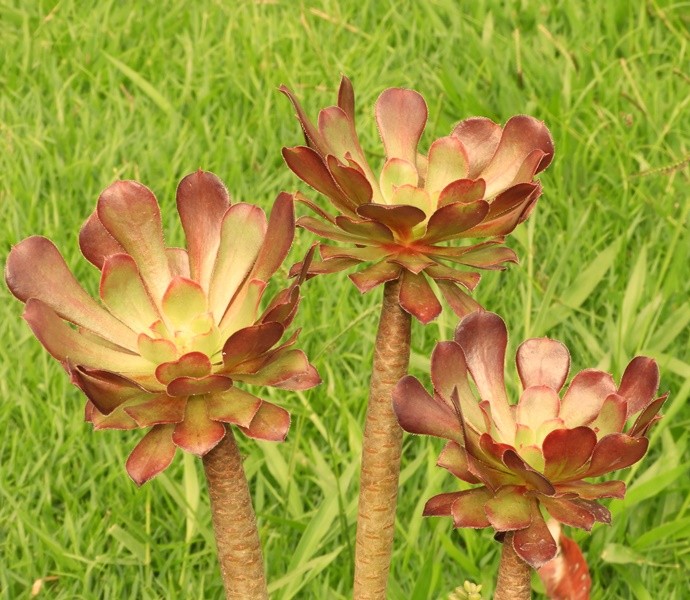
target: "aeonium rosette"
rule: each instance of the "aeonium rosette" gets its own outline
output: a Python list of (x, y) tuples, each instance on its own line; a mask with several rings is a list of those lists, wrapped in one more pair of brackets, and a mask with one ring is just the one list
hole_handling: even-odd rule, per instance
[[(365, 262), (367, 267), (349, 276), (362, 293), (385, 282), (401, 279), (400, 306), (426, 324), (442, 311), (427, 278), (434, 280), (448, 303), (460, 317), (479, 307), (462, 289), (473, 290), (481, 275), (466, 268), (501, 269), (506, 261), (518, 261), (513, 251), (502, 245), (505, 236), (528, 217), (541, 193), (541, 184), (533, 178), (550, 164), (554, 150), (551, 135), (542, 121), (523, 115), (513, 117), (502, 127), (487, 118), (476, 117), (461, 121), (449, 135), (433, 141), (426, 156), (416, 149), (426, 124), (428, 111), (423, 97), (413, 89), (387, 88), (376, 101), (375, 114), (386, 157), (379, 176), (371, 168), (363, 152), (355, 129), (354, 94), (350, 81), (343, 76), (336, 105), (321, 110), (316, 126), (310, 120), (289, 88), (280, 87), (294, 105), (308, 145), (283, 149), (283, 155), (292, 172), (329, 199), (340, 214), (333, 217), (308, 200), (300, 197), (320, 218), (301, 217), (297, 224), (329, 240), (350, 243), (356, 247), (320, 246), (322, 261), (311, 264), (310, 273), (333, 273)], [(463, 242), (459, 247), (450, 247), (445, 243), (454, 239)], [(478, 238), (488, 238), (482, 243), (469, 242)]]
[(438, 343), (431, 358), (431, 377), (435, 395), (429, 395), (417, 379), (408, 375), (399, 382), (394, 393), (394, 408), (401, 427), (411, 433), (432, 435), (449, 440), (437, 463), (463, 481), (481, 486), (467, 490), (442, 494), (429, 499), (423, 512), (427, 516), (452, 515), (456, 527), (493, 527), (500, 534), (511, 531), (515, 553), (536, 569), (554, 557), (558, 549), (542, 515), (542, 508), (560, 523), (589, 530), (595, 522), (610, 523), (610, 512), (596, 500), (603, 498), (624, 498), (625, 484), (621, 481), (590, 482), (586, 480), (630, 466), (642, 458), (648, 447), (647, 433), (667, 396), (655, 397), (659, 382), (659, 370), (654, 360), (639, 356), (629, 363), (618, 386), (608, 373), (590, 368), (577, 374), (562, 397), (558, 396), (568, 375), (571, 360), (566, 346), (549, 338), (528, 339), (517, 350), (516, 363), (523, 390), (516, 405), (509, 402), (504, 380), (504, 364), (507, 336), (504, 322), (494, 313), (479, 311), (464, 317), (456, 331), (454, 341)]
[(24, 317), (40, 342), (70, 373), (73, 383), (87, 395), (86, 418), (97, 429), (151, 428), (127, 458), (127, 471), (139, 485), (165, 469), (171, 463), (177, 447), (202, 457), (226, 435), (226, 424), (235, 425), (250, 437), (278, 441), (284, 439), (290, 424), (290, 413), (235, 386), (236, 382), (298, 390), (315, 386), (320, 379), (302, 351), (294, 348), (296, 333), (280, 343), (298, 308), (300, 280), (278, 294), (262, 313), (258, 307), (267, 283), (286, 257), (294, 236), (294, 209), (292, 195), (279, 194), (268, 222), (261, 208), (247, 203), (232, 204), (224, 184), (213, 174), (200, 171), (183, 178), (177, 189), (177, 205), (187, 242), (187, 249), (165, 247), (159, 206), (153, 192), (136, 181), (118, 181), (101, 193), (95, 210), (82, 227), (79, 238), (82, 254), (101, 271), (99, 304), (82, 288), (51, 241), (41, 236), (29, 237), (13, 247), (7, 260), (6, 281), (12, 293), (26, 304)]

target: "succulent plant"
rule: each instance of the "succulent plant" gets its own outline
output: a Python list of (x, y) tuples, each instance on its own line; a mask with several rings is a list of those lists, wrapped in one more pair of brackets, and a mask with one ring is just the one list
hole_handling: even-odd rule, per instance
[[(385, 90), (376, 101), (375, 116), (387, 158), (378, 176), (366, 160), (355, 129), (354, 93), (349, 79), (342, 77), (337, 104), (319, 112), (317, 127), (309, 120), (294, 94), (285, 86), (280, 87), (294, 105), (306, 139), (306, 145), (283, 149), (283, 155), (292, 172), (329, 199), (340, 214), (332, 216), (304, 197), (298, 197), (320, 217), (302, 216), (297, 224), (328, 240), (349, 243), (355, 247), (319, 246), (322, 260), (311, 264), (310, 273), (331, 273), (364, 263), (365, 268), (349, 276), (363, 294), (384, 282), (400, 279), (399, 305), (425, 324), (440, 314), (442, 308), (427, 278), (434, 280), (451, 308), (461, 317), (479, 307), (464, 290), (473, 290), (481, 275), (469, 269), (501, 269), (504, 262), (517, 260), (513, 251), (502, 245), (503, 238), (528, 217), (543, 189), (533, 177), (551, 163), (554, 143), (546, 126), (535, 118), (523, 115), (510, 118), (503, 128), (487, 118), (475, 117), (461, 121), (449, 135), (433, 141), (426, 156), (416, 150), (427, 121), (427, 106), (422, 96), (414, 90), (395, 88)], [(454, 239), (463, 242), (455, 248), (445, 243)]]
[(233, 424), (250, 437), (275, 441), (284, 439), (290, 424), (289, 412), (234, 385), (240, 383), (300, 390), (317, 384), (320, 378), (302, 351), (294, 348), (296, 334), (281, 342), (299, 304), (299, 279), (289, 288), (279, 292), (262, 313), (258, 306), (268, 281), (284, 260), (294, 237), (294, 199), (289, 194), (279, 194), (268, 222), (262, 209), (246, 203), (231, 204), (226, 187), (214, 174), (200, 171), (183, 178), (177, 190), (177, 205), (187, 242), (187, 249), (165, 247), (159, 206), (152, 191), (135, 181), (118, 181), (101, 193), (95, 210), (82, 227), (79, 238), (82, 254), (100, 270), (100, 303), (93, 299), (73, 276), (53, 242), (41, 236), (29, 237), (12, 248), (6, 264), (6, 281), (13, 294), (26, 304), (24, 317), (41, 344), (66, 368), (73, 382), (87, 397), (85, 415), (96, 429), (150, 428), (127, 459), (127, 472), (140, 485), (165, 469), (171, 462), (178, 447), (201, 457), (207, 453), (226, 435), (226, 424)]
[(504, 380), (504, 365), (507, 336), (505, 324), (498, 315), (480, 310), (462, 319), (452, 341), (438, 343), (431, 357), (431, 374), (435, 394), (430, 395), (416, 378), (408, 376), (399, 381), (394, 392), (394, 409), (402, 428), (412, 433), (434, 435), (448, 440), (437, 463), (463, 481), (478, 487), (434, 496), (425, 504), (425, 516), (452, 515), (456, 527), (494, 528), (499, 537), (511, 531), (513, 548), (520, 558), (536, 569), (555, 557), (558, 547), (545, 523), (542, 510), (562, 524), (590, 530), (595, 522), (610, 523), (611, 513), (597, 501), (603, 498), (624, 498), (625, 484), (621, 481), (587, 481), (634, 464), (644, 456), (648, 447), (647, 431), (660, 418), (658, 413), (667, 395), (655, 398), (660, 376), (655, 360), (639, 356), (630, 361), (618, 386), (606, 372), (594, 369), (583, 370), (574, 377), (563, 396), (559, 396), (569, 373), (570, 355), (564, 344), (548, 338), (528, 339), (517, 349), (516, 364), (523, 390), (517, 403), (509, 403)]

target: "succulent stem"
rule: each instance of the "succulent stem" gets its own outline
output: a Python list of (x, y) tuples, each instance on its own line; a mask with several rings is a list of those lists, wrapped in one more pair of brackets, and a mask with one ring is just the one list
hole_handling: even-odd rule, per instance
[(499, 567), (497, 585), (494, 597), (494, 600), (529, 600), (531, 596), (531, 567), (521, 559), (516, 553), (512, 544), (513, 533), (507, 533), (504, 538), (500, 564)]
[(400, 280), (385, 283), (381, 313), (375, 348), (369, 399), (364, 432), (356, 541), (354, 585), (354, 599), (359, 600), (381, 600), (385, 599), (393, 543), (402, 440), (402, 430), (398, 424), (392, 405), (392, 391), (399, 379), (406, 375), (409, 361), (411, 316), (401, 308), (399, 302)]
[(227, 600), (268, 600), (262, 553), (254, 512), (247, 482), (242, 464), (242, 459), (235, 441), (231, 428), (227, 426), (227, 432), (222, 441), (202, 458), (208, 485), (213, 523), (221, 572)]

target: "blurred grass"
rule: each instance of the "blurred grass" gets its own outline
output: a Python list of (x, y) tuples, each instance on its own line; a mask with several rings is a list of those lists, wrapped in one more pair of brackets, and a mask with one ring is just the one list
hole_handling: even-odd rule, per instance
[[(4, 2), (0, 7), (0, 208), (0, 247), (3, 258), (12, 244), (35, 232), (53, 238), (91, 291), (98, 285), (95, 272), (79, 258), (75, 234), (103, 188), (117, 178), (138, 178), (158, 193), (171, 243), (182, 240), (174, 209), (174, 188), (181, 177), (200, 166), (221, 175), (236, 198), (268, 207), (279, 190), (302, 188), (281, 162), (280, 147), (301, 141), (289, 103), (275, 90), (281, 82), (294, 87), (311, 113), (333, 101), (341, 71), (352, 77), (358, 96), (358, 128), (371, 157), (382, 155), (371, 113), (375, 97), (388, 85), (412, 86), (426, 96), (431, 110), (425, 141), (445, 133), (459, 119), (478, 113), (502, 121), (519, 112), (545, 119), (556, 139), (557, 157), (542, 179), (546, 191), (533, 216), (511, 239), (522, 266), (484, 276), (476, 297), (507, 320), (514, 347), (524, 336), (551, 335), (571, 347), (574, 370), (599, 364), (620, 375), (631, 356), (646, 352), (661, 361), (663, 390), (672, 393), (646, 462), (622, 476), (632, 479), (628, 500), (609, 503), (616, 516), (612, 527), (597, 527), (591, 536), (572, 532), (587, 552), (594, 581), (593, 599), (683, 598), (689, 562), (690, 481), (687, 477), (690, 378), (688, 188), (690, 177), (690, 4), (664, 1), (597, 3), (478, 0), (319, 2), (260, 1), (139, 4), (63, 1)], [(29, 598), (35, 581), (43, 579), (38, 598), (215, 598), (221, 595), (203, 481), (196, 464), (180, 457), (163, 476), (136, 490), (122, 465), (139, 432), (93, 432), (81, 421), (82, 399), (20, 321), (21, 306), (1, 287), (0, 371), (0, 598)], [(274, 598), (349, 598), (361, 429), (380, 291), (361, 297), (344, 275), (310, 281), (300, 314), (301, 342), (321, 371), (325, 384), (304, 394), (274, 394), (294, 415), (289, 440), (280, 446), (243, 442)], [(420, 518), (424, 499), (458, 484), (435, 464), (437, 441), (407, 438), (390, 598), (443, 598), (466, 578), (482, 584), (488, 597), (493, 589), (498, 547), (488, 532), (452, 531), (449, 520)], [(414, 327), (412, 371), (425, 379), (429, 353), (437, 339), (450, 337), (456, 319), (446, 312), (435, 325)], [(312, 238), (301, 231), (291, 258), (302, 256)]]

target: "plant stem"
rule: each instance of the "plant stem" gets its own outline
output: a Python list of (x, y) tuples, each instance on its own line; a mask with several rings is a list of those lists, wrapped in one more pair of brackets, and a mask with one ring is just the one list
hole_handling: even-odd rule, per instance
[(399, 379), (406, 375), (409, 361), (411, 316), (399, 306), (400, 280), (386, 283), (376, 341), (368, 405), (364, 432), (355, 555), (354, 596), (356, 600), (385, 600), (393, 542), (402, 440), (402, 431), (399, 426), (392, 407), (392, 392)]
[(219, 563), (227, 600), (267, 600), (268, 596), (261, 547), (254, 512), (247, 482), (242, 464), (242, 459), (235, 441), (231, 427), (227, 427), (227, 433), (220, 443), (203, 457), (204, 468), (207, 480)]
[(513, 533), (507, 533), (504, 538), (496, 590), (493, 600), (529, 600), (531, 596), (531, 567), (521, 559), (516, 553), (512, 545)]

